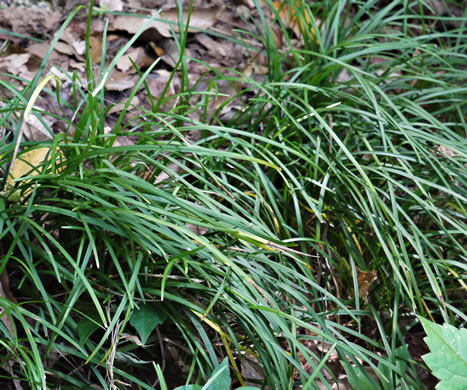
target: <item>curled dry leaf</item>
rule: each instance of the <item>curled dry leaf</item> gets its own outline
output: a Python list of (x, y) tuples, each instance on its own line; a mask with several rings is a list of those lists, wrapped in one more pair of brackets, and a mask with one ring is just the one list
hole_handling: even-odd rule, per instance
[(370, 288), (373, 283), (377, 280), (377, 271), (375, 270), (367, 271), (363, 271), (359, 269), (357, 269), (357, 278), (359, 290), (359, 297), (362, 298), (366, 299), (369, 293)]
[(140, 347), (144, 348), (145, 346), (140, 340), (137, 336), (124, 333), (123, 333), (120, 338), (120, 340), (128, 340), (133, 343), (139, 346)]

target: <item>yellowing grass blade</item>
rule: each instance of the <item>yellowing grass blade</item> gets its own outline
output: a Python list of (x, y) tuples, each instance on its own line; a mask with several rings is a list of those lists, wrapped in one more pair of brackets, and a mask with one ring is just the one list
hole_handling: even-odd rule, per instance
[(33, 92), (24, 112), (23, 120), (17, 139), (10, 167), (10, 171), (13, 170), (15, 164), (16, 158), (24, 129), (24, 126), (28, 119), (30, 115), (36, 101), (40, 93), (47, 83), (53, 78), (56, 82), (56, 91), (57, 101), (60, 106), (60, 81), (55, 75), (49, 74), (45, 78), (41, 80)]

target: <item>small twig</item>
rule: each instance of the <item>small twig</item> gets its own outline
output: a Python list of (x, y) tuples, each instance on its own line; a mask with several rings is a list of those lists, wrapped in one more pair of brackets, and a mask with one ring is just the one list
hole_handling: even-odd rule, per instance
[[(164, 373), (166, 365), (165, 352), (165, 348), (163, 342), (163, 338), (162, 338), (159, 330), (159, 326), (156, 326), (155, 328), (157, 335), (159, 341), (161, 354), (162, 364), (162, 373)], [(158, 385), (159, 381), (159, 380), (158, 376), (155, 381), (152, 385), (153, 389), (154, 388)]]

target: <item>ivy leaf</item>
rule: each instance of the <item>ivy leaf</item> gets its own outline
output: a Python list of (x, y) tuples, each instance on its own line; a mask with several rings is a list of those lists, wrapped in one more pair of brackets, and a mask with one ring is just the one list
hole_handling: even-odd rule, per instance
[(230, 389), (231, 385), (231, 380), (229, 370), (228, 362), (228, 358), (225, 358), (222, 363), (218, 366), (216, 368), (212, 373), (210, 378), (203, 387), (202, 390), (221, 390)]
[(167, 317), (167, 315), (160, 305), (154, 304), (144, 304), (140, 309), (133, 312), (130, 319), (130, 323), (137, 331), (140, 337), (141, 342), (145, 344), (150, 335), (157, 325), (162, 324)]
[(438, 325), (426, 319), (419, 317), (427, 335), (424, 340), (429, 347), (431, 352), (422, 357), (432, 372), (434, 376), (441, 380), (436, 387), (437, 390), (463, 390), (467, 389), (467, 329), (458, 329), (449, 324)]
[[(231, 380), (229, 370), (228, 362), (228, 358), (225, 358), (222, 363), (215, 368), (206, 384), (202, 387), (199, 385), (187, 385), (178, 387), (174, 390), (221, 390), (230, 389), (231, 385)], [(248, 387), (244, 388), (248, 390)]]
[(78, 328), (79, 340), (80, 346), (84, 346), (84, 345), (90, 336), (98, 329), (99, 325), (95, 322), (87, 318), (83, 318), (78, 324)]

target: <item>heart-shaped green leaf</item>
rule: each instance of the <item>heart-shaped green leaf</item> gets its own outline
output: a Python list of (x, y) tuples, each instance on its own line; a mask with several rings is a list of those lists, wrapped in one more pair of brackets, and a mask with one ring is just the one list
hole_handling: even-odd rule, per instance
[(137, 331), (140, 337), (141, 342), (145, 344), (150, 335), (157, 325), (161, 324), (166, 320), (167, 316), (165, 312), (160, 305), (152, 303), (143, 305), (140, 309), (133, 312), (130, 319), (130, 323)]

